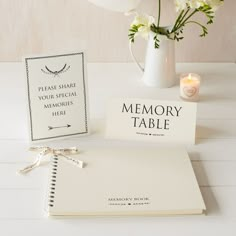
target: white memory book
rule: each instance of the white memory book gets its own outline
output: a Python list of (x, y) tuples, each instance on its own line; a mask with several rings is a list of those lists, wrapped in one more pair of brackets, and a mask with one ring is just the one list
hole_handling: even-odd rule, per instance
[(48, 212), (50, 216), (104, 216), (108, 215), (112, 216), (143, 215), (172, 215), (203, 214), (206, 209), (190, 160), (186, 151), (182, 148), (162, 149), (158, 148), (152, 149), (123, 149), (95, 149), (83, 150), (74, 158), (77, 158), (85, 163), (85, 167), (81, 169), (67, 161), (61, 157), (52, 157), (51, 173), (49, 185), (48, 208)]

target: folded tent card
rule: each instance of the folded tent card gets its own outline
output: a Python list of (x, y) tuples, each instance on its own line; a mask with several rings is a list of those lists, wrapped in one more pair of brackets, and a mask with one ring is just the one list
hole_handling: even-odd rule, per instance
[(191, 103), (171, 101), (164, 101), (144, 99), (131, 99), (126, 98), (124, 99), (116, 99), (110, 100), (108, 104), (106, 126), (106, 137), (110, 138), (136, 140), (167, 143), (184, 144), (195, 144), (196, 119), (197, 105), (196, 103)]
[(29, 120), (30, 128), (30, 140), (34, 142), (57, 139), (59, 138), (84, 135), (89, 133), (89, 122), (88, 107), (86, 66), (85, 53), (82, 52), (68, 54), (25, 58), (26, 72), (27, 79), (28, 99)]

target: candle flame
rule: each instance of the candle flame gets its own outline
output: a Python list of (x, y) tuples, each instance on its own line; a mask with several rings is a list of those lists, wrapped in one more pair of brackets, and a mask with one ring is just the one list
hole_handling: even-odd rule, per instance
[(191, 72), (188, 76), (188, 79), (191, 80), (192, 80), (192, 76)]

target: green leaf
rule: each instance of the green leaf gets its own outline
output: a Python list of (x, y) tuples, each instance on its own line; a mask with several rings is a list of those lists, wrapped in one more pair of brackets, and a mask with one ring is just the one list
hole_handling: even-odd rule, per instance
[(157, 50), (160, 46), (159, 44), (160, 42), (159, 38), (158, 40), (158, 35), (157, 33), (154, 37), (154, 45)]

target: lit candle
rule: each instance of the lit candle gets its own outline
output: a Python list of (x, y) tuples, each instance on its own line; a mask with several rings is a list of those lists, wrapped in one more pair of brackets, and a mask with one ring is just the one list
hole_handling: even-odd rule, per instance
[(182, 74), (180, 78), (180, 97), (185, 100), (188, 101), (198, 101), (199, 99), (200, 80), (201, 79), (199, 75), (191, 73), (187, 74)]

